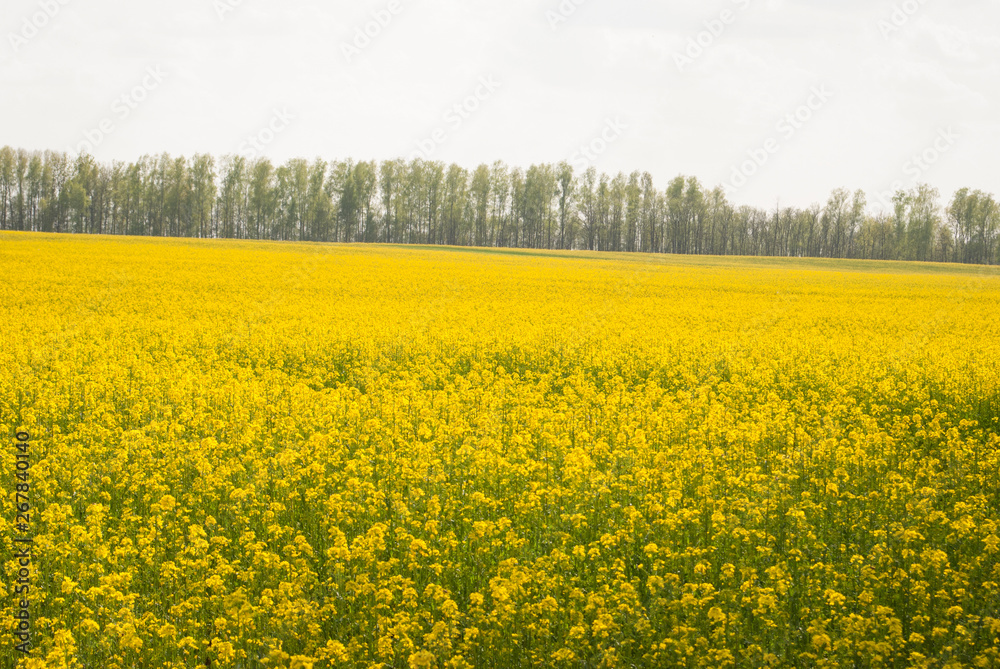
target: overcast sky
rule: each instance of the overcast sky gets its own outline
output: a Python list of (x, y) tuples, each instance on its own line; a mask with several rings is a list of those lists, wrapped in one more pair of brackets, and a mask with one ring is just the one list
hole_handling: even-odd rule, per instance
[(725, 185), (733, 202), (761, 206), (822, 204), (835, 187), (865, 190), (874, 209), (882, 191), (928, 181), (948, 197), (961, 185), (1000, 193), (1000, 36), (1000, 0), (827, 0), (632, 1), (628, 0), (385, 0), (321, 3), (296, 0), (180, 0), (124, 3), (107, 0), (5, 0), (0, 23), (0, 143), (29, 149), (88, 150), (100, 159), (133, 160), (145, 153), (266, 155), (278, 162), (293, 157), (385, 159), (418, 155), (472, 167), (500, 159), (520, 167), (563, 160), (609, 172), (649, 171), (662, 189), (677, 174), (695, 175), (707, 186)]

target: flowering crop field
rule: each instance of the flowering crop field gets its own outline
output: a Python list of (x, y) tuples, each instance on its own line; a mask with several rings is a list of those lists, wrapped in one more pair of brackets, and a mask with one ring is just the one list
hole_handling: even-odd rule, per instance
[[(286, 667), (999, 667), (1000, 662), (1000, 273), (986, 268), (913, 264), (141, 239), (0, 233), (0, 484), (11, 503), (3, 506), (2, 666), (95, 668)], [(30, 611), (31, 654), (15, 651), (20, 610)], [(23, 535), (33, 538), (27, 577), (12, 549)], [(16, 520), (15, 488), (30, 499), (30, 518)], [(27, 610), (13, 588), (27, 583)]]

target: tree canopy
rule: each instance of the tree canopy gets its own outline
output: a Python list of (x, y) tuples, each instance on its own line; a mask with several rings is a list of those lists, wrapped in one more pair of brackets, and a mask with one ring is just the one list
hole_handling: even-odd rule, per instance
[(731, 204), (721, 186), (710, 190), (693, 177), (677, 176), (659, 191), (649, 173), (605, 175), (592, 167), (580, 174), (568, 163), (532, 165), (526, 170), (498, 162), (473, 169), (420, 159), (359, 162), (293, 159), (279, 166), (262, 157), (196, 155), (192, 157), (144, 156), (134, 162), (100, 163), (91, 156), (0, 148), (0, 230), (131, 235), (536, 248), (688, 254), (791, 256), (932, 261), (990, 264), (1000, 263), (1000, 207), (992, 194), (963, 188), (943, 207), (937, 190), (926, 185), (895, 193), (892, 212), (870, 213), (863, 191), (835, 190), (823, 206), (765, 209)]

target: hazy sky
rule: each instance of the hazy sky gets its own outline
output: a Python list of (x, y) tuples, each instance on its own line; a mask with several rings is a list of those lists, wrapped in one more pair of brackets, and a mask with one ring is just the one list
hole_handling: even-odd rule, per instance
[(607, 172), (649, 171), (661, 188), (677, 174), (693, 175), (709, 186), (726, 185), (733, 203), (765, 206), (824, 202), (833, 188), (865, 189), (874, 208), (880, 192), (928, 181), (948, 197), (961, 185), (1000, 193), (1000, 36), (1000, 0), (847, 1), (738, 0), (658, 2), (630, 0), (385, 0), (323, 3), (294, 0), (180, 0), (124, 3), (107, 0), (4, 0), (0, 49), (0, 143), (29, 149), (88, 150), (98, 158), (132, 160), (145, 153), (266, 155), (278, 162), (294, 157), (384, 159), (419, 155), (471, 167), (499, 159), (518, 166), (565, 160)]

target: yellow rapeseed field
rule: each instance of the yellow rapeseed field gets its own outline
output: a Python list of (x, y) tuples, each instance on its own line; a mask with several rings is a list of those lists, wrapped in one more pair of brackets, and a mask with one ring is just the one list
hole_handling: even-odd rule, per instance
[[(1000, 275), (987, 268), (829, 261), (679, 257), (82, 237), (2, 233), (0, 237), (0, 483), (8, 500), (3, 516), (2, 666), (95, 668), (558, 667), (1000, 667)], [(16, 652), (15, 537), (32, 536), (30, 585), (31, 655)], [(30, 482), (17, 477), (16, 433), (30, 434)], [(15, 486), (30, 497), (30, 522), (16, 527)]]

